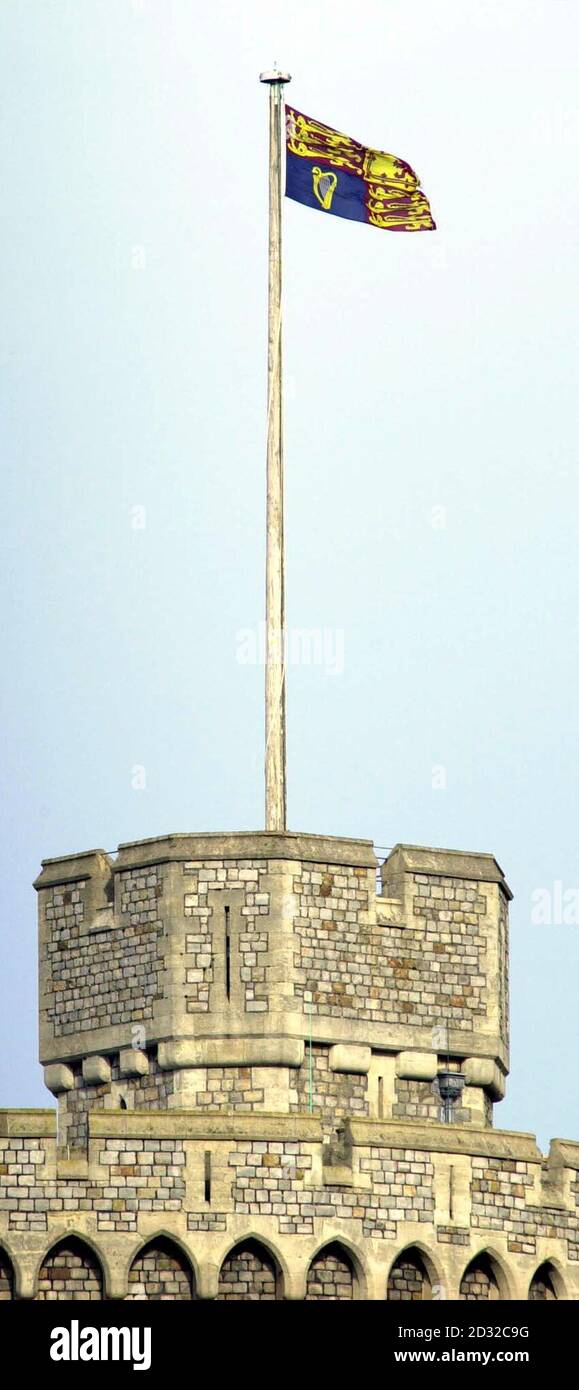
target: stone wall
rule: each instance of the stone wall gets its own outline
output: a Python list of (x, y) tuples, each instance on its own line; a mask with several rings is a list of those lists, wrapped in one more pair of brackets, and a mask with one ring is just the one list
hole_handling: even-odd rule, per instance
[(101, 931), (94, 920), (87, 921), (84, 902), (86, 881), (47, 889), (44, 905), (46, 938), (41, 949), (40, 967), (43, 984), (43, 1020), (58, 1038), (77, 1036), (99, 1027), (116, 1025), (126, 1030), (126, 1041), (130, 1041), (129, 1029), (132, 1022), (142, 1026), (153, 1016), (153, 1003), (162, 993), (162, 966), (161, 942), (163, 926), (159, 916), (162, 881), (159, 871), (152, 867), (144, 874), (119, 874), (116, 911), (113, 925), (103, 925)]
[(421, 1301), (432, 1298), (432, 1291), (429, 1279), (422, 1260), (417, 1252), (408, 1251), (395, 1262), (390, 1272), (388, 1283), (387, 1300), (392, 1301)]
[[(434, 1036), (446, 1027), (450, 1036), (437, 1047), (456, 1057), (484, 1058), (503, 1069), (493, 1083), (495, 1100), (502, 1092), (507, 1046), (507, 889), (500, 870), (491, 856), (463, 856), (444, 851), (415, 851), (399, 846), (383, 867), (383, 893), (375, 895), (375, 856), (366, 841), (335, 841), (331, 845), (320, 837), (263, 835), (177, 837), (121, 847), (114, 863), (100, 851), (46, 863), (36, 883), (40, 902), (41, 1052), (45, 1065), (74, 1067), (86, 1057), (112, 1055), (135, 1044), (148, 1050), (173, 1048), (174, 1066), (203, 1065), (202, 1045), (212, 1039), (311, 1038), (317, 1046), (354, 1043), (388, 1050), (437, 1048)], [(213, 1066), (236, 1065), (225, 1049), (223, 1062), (214, 1054)], [(199, 1094), (220, 1088), (199, 1084)]]
[(496, 985), (498, 993), (498, 1019), (500, 1036), (508, 1056), (509, 1024), (509, 981), (510, 977), (509, 962), (509, 935), (508, 904), (505, 895), (501, 892), (499, 902), (498, 935), (498, 969)]
[(256, 1078), (256, 1069), (251, 1067), (211, 1067), (199, 1077), (199, 1085), (202, 1089), (193, 1089), (191, 1093), (192, 1104), (197, 1108), (215, 1113), (225, 1110), (237, 1111), (247, 1113), (264, 1107), (265, 1093), (263, 1083)]
[[(579, 1145), (554, 1146), (548, 1168), (530, 1137), (441, 1125), (363, 1119), (347, 1123), (340, 1142), (328, 1143), (321, 1117), (298, 1115), (277, 1116), (104, 1110), (90, 1113), (87, 1157), (60, 1157), (51, 1112), (0, 1112), (1, 1151), (0, 1210), (1, 1289), (6, 1298), (10, 1282), (7, 1255), (14, 1265), (19, 1296), (54, 1296), (57, 1284), (94, 1297), (101, 1266), (109, 1297), (144, 1296), (182, 1298), (193, 1286), (192, 1269), (199, 1270), (199, 1297), (216, 1297), (223, 1261), (222, 1297), (271, 1297), (271, 1288), (257, 1279), (255, 1263), (231, 1249), (260, 1241), (262, 1264), (276, 1272), (276, 1296), (304, 1297), (311, 1262), (336, 1243), (352, 1272), (353, 1296), (377, 1298), (394, 1297), (418, 1296), (417, 1273), (441, 1290), (440, 1297), (486, 1298), (494, 1280), (501, 1297), (526, 1297), (536, 1276), (534, 1297), (543, 1297), (550, 1284), (557, 1297), (579, 1297), (577, 1182)], [(85, 1254), (62, 1257), (62, 1240), (87, 1243)], [(314, 1269), (309, 1284), (337, 1284)], [(499, 1220), (493, 1217), (491, 1201), (501, 1203)], [(317, 1290), (311, 1297), (344, 1297)], [(520, 1222), (533, 1231), (519, 1239)]]
[[(441, 1024), (471, 1034), (489, 1014), (489, 981), (487, 974), (487, 921), (490, 911), (489, 884), (441, 874), (414, 873), (407, 887), (408, 909), (403, 921), (373, 922), (374, 890), (371, 871), (352, 869), (328, 864), (305, 867), (293, 878), (297, 909), (294, 925), (296, 940), (296, 991), (316, 1016), (359, 1018), (432, 1030)], [(507, 901), (501, 897), (500, 930), (501, 970), (507, 968)], [(505, 987), (501, 986), (501, 1038), (507, 1043), (507, 1007)]]
[[(276, 1044), (275, 1060), (291, 1064), (275, 1066), (260, 1042), (253, 1041), (245, 1046), (230, 1042), (225, 1046), (248, 1058), (248, 1064), (222, 1066), (215, 1063), (216, 1046), (204, 1059), (208, 1065), (170, 1067), (165, 1052), (162, 1067), (156, 1049), (126, 1048), (121, 1052), (46, 1069), (50, 1084), (58, 1088), (60, 1148), (80, 1152), (87, 1148), (89, 1113), (120, 1108), (127, 1111), (184, 1108), (211, 1113), (311, 1113), (321, 1116), (327, 1138), (334, 1137), (343, 1119), (388, 1118), (439, 1122), (443, 1108), (436, 1073), (441, 1067), (465, 1076), (461, 1059), (414, 1052), (401, 1054), (375, 1053), (368, 1048), (341, 1048), (308, 1040), (302, 1044), (291, 1042), (285, 1059)], [(483, 1088), (467, 1085), (452, 1112), (454, 1124), (492, 1127), (494, 1104)], [(431, 1080), (421, 1080), (407, 1071), (419, 1072), (426, 1062)], [(252, 1055), (269, 1064), (250, 1065)], [(397, 1075), (396, 1066), (403, 1063), (404, 1076)]]
[(325, 1132), (331, 1134), (335, 1132), (341, 1119), (347, 1116), (361, 1118), (369, 1115), (368, 1075), (333, 1071), (330, 1066), (330, 1047), (319, 1044), (312, 1044), (311, 1059), (309, 1042), (306, 1047), (304, 1061), (292, 1078), (293, 1082), (289, 1110), (293, 1113), (309, 1111), (322, 1116)]
[(6, 1301), (13, 1299), (13, 1273), (11, 1261), (4, 1250), (0, 1246), (0, 1301)]
[[(427, 1120), (440, 1121), (442, 1104), (439, 1091), (436, 1082), (395, 1078), (395, 1098), (391, 1113), (394, 1118), (401, 1119)], [(453, 1109), (453, 1122), (460, 1125), (469, 1123), (470, 1118), (468, 1110), (462, 1105), (456, 1104)], [(453, 1069), (460, 1070), (455, 1062)]]
[(183, 867), (185, 881), (184, 916), (194, 920), (194, 930), (187, 931), (185, 973), (188, 1012), (196, 1015), (219, 1009), (226, 1015), (232, 1003), (248, 1014), (267, 1012), (268, 1006), (267, 971), (269, 894), (263, 886), (268, 870), (268, 862), (241, 858), (234, 863), (217, 859), (200, 863), (185, 863)]
[(380, 957), (379, 942), (361, 937), (359, 929), (360, 913), (368, 914), (374, 887), (371, 870), (328, 864), (303, 866), (293, 879), (295, 903), (294, 934), (295, 991), (297, 996), (308, 1002), (308, 1009), (312, 1014), (349, 1017), (358, 1015), (370, 1018), (380, 1011), (381, 993), (372, 976), (373, 965), (377, 965)]
[[(472, 1031), (488, 1011), (488, 985), (486, 967), (487, 940), (481, 925), (489, 910), (483, 884), (435, 875), (413, 874), (412, 915), (400, 925), (392, 922), (374, 926), (370, 919), (373, 886), (371, 873), (363, 869), (346, 870), (329, 864), (304, 867), (294, 880), (297, 914), (295, 918), (296, 961), (296, 993), (305, 999), (315, 1015), (378, 1020), (431, 1029), (445, 1021), (465, 1032)], [(504, 914), (502, 920), (503, 940), (506, 932)]]
[(461, 1281), (459, 1297), (464, 1301), (497, 1301), (500, 1297), (499, 1288), (490, 1261), (483, 1255), (467, 1269)]
[(327, 1299), (338, 1301), (351, 1301), (354, 1297), (354, 1273), (350, 1260), (338, 1244), (327, 1246), (312, 1262), (308, 1271), (305, 1300), (316, 1301)]
[(535, 1256), (540, 1240), (560, 1237), (569, 1240), (569, 1257), (576, 1261), (577, 1253), (573, 1246), (574, 1238), (573, 1223), (561, 1201), (544, 1209), (538, 1202), (536, 1190), (538, 1178), (536, 1166), (529, 1162), (473, 1156), (472, 1161), (472, 1175), (471, 1186), (473, 1219), (481, 1230), (499, 1232), (506, 1236), (509, 1253)]
[(42, 1301), (62, 1299), (76, 1301), (101, 1301), (103, 1297), (103, 1283), (98, 1260), (86, 1246), (73, 1238), (69, 1238), (56, 1246), (45, 1259), (39, 1271), (35, 1299)]
[(141, 1299), (159, 1301), (191, 1300), (194, 1296), (191, 1270), (185, 1259), (168, 1240), (159, 1239), (153, 1243), (146, 1246), (134, 1260), (129, 1272), (127, 1298), (133, 1300)]
[(143, 1109), (166, 1108), (174, 1090), (174, 1075), (160, 1070), (154, 1053), (147, 1054), (143, 1052), (141, 1056), (146, 1057), (147, 1071), (141, 1075), (128, 1077), (121, 1075), (119, 1056), (113, 1056), (108, 1064), (110, 1072), (110, 1079), (100, 1084), (89, 1084), (85, 1081), (81, 1062), (72, 1065), (73, 1085), (71, 1090), (62, 1092), (59, 1098), (59, 1142), (61, 1147), (73, 1150), (85, 1150), (88, 1142), (88, 1116), (91, 1111), (110, 1108)]
[(221, 1301), (275, 1301), (277, 1297), (277, 1273), (274, 1262), (257, 1242), (248, 1241), (236, 1247), (226, 1258), (220, 1270), (217, 1299)]

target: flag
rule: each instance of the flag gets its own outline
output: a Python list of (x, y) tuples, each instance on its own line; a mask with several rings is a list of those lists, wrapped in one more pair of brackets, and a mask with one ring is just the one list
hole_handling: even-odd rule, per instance
[(366, 147), (354, 140), (286, 105), (286, 196), (318, 210), (385, 229), (407, 232), (436, 229), (429, 203), (411, 166), (403, 160), (384, 152)]

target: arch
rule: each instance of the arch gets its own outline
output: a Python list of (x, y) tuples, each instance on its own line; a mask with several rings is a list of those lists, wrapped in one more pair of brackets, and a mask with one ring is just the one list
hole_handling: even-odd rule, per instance
[(222, 1248), (221, 1254), (217, 1250), (216, 1259), (219, 1268), (236, 1247), (248, 1242), (252, 1242), (264, 1247), (272, 1262), (278, 1269), (282, 1284), (283, 1294), (285, 1296), (286, 1285), (289, 1278), (288, 1264), (282, 1252), (269, 1235), (261, 1232), (252, 1226), (251, 1228), (245, 1230), (242, 1235), (237, 1234), (233, 1239), (230, 1233)]
[(565, 1297), (561, 1277), (557, 1268), (550, 1260), (546, 1259), (537, 1268), (530, 1282), (528, 1293), (528, 1301), (556, 1301)]
[(15, 1280), (14, 1266), (8, 1252), (4, 1246), (0, 1246), (0, 1301), (14, 1300)]
[(440, 1265), (438, 1260), (429, 1247), (421, 1241), (417, 1240), (400, 1252), (402, 1256), (407, 1248), (417, 1252), (425, 1268), (432, 1290), (431, 1296), (433, 1300), (441, 1301), (448, 1299), (449, 1295), (444, 1272)]
[(102, 1301), (104, 1297), (102, 1263), (93, 1246), (83, 1238), (70, 1233), (52, 1244), (42, 1261), (37, 1275), (35, 1299), (39, 1301), (70, 1300), (75, 1301)]
[(510, 1296), (507, 1278), (501, 1262), (493, 1251), (485, 1248), (474, 1256), (464, 1270), (461, 1278), (458, 1298), (463, 1301), (497, 1301), (508, 1300)]
[(219, 1274), (217, 1299), (221, 1301), (275, 1301), (283, 1298), (283, 1283), (280, 1263), (268, 1243), (258, 1238), (250, 1236), (242, 1239), (232, 1246), (222, 1262)]
[(191, 1260), (180, 1244), (171, 1236), (161, 1233), (143, 1243), (136, 1252), (129, 1267), (126, 1300), (131, 1301), (137, 1300), (154, 1301), (187, 1301), (196, 1299), (196, 1282)]
[(311, 1301), (326, 1299), (337, 1301), (350, 1301), (358, 1295), (358, 1278), (353, 1256), (344, 1242), (336, 1240), (323, 1245), (312, 1258), (307, 1275), (305, 1299)]
[(359, 1249), (342, 1229), (339, 1229), (331, 1241), (326, 1237), (315, 1246), (309, 1260), (311, 1265), (329, 1244), (341, 1247), (353, 1268), (354, 1274), (354, 1299), (366, 1299), (368, 1295), (368, 1289), (372, 1282), (372, 1278), (365, 1258)]
[[(433, 1300), (432, 1260), (426, 1261), (424, 1254), (419, 1246), (413, 1245), (404, 1249), (393, 1262), (388, 1276), (386, 1297), (387, 1301), (414, 1301)], [(437, 1286), (439, 1288), (439, 1281), (435, 1280)]]
[(128, 1281), (130, 1269), (136, 1260), (148, 1246), (157, 1244), (159, 1242), (166, 1242), (175, 1247), (176, 1251), (185, 1264), (191, 1267), (193, 1280), (193, 1286), (196, 1291), (199, 1286), (200, 1273), (198, 1263), (194, 1254), (180, 1237), (166, 1227), (159, 1227), (154, 1232), (143, 1237), (136, 1243), (126, 1265), (126, 1281)]
[[(91, 1236), (78, 1229), (61, 1227), (51, 1232), (51, 1236), (42, 1253), (37, 1259), (33, 1285), (37, 1285), (40, 1271), (48, 1259), (59, 1246), (70, 1241), (77, 1243), (86, 1249), (92, 1257), (94, 1264), (101, 1272), (103, 1288), (103, 1298), (107, 1296), (111, 1274), (108, 1260), (105, 1251), (98, 1246)], [(17, 1290), (18, 1288), (18, 1273), (15, 1259), (12, 1255), (12, 1260), (17, 1280)]]

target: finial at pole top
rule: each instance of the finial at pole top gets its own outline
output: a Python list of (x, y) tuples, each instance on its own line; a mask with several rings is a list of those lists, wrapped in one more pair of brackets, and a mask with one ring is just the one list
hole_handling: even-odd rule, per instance
[(277, 83), (282, 84), (287, 83), (291, 81), (291, 75), (286, 72), (282, 72), (277, 70), (261, 72), (259, 80), (263, 83), (273, 84)]

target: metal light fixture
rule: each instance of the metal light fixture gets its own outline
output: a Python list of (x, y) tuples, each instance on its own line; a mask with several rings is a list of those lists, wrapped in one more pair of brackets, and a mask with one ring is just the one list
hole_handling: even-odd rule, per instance
[(461, 1074), (447, 1070), (441, 1070), (437, 1077), (438, 1088), (442, 1104), (441, 1118), (444, 1123), (452, 1123), (453, 1107), (460, 1100), (465, 1083), (465, 1078)]

